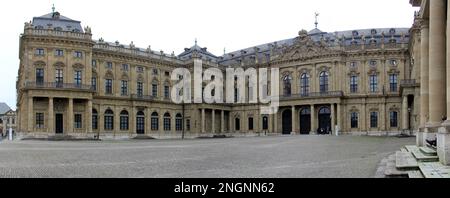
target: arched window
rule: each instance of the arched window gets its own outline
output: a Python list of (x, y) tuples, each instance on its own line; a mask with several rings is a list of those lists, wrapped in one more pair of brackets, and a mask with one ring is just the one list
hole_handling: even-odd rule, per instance
[(151, 129), (152, 131), (156, 131), (159, 130), (159, 116), (157, 112), (153, 112), (151, 116)]
[(93, 109), (92, 112), (92, 128), (93, 130), (97, 130), (98, 128), (98, 113), (96, 109)]
[(269, 128), (269, 121), (267, 116), (263, 116), (262, 120), (263, 118), (263, 127), (262, 125), (263, 130), (268, 130)]
[(327, 114), (331, 114), (331, 112), (329, 108), (328, 107), (324, 107), (320, 109), (319, 113), (320, 115)]
[(163, 122), (164, 126), (164, 131), (170, 131), (171, 129), (171, 117), (170, 113), (166, 113), (165, 115), (164, 113), (164, 118)]
[(283, 79), (284, 89), (284, 96), (291, 96), (292, 92), (292, 77), (290, 75), (286, 75)]
[(120, 114), (120, 130), (125, 131), (125, 130), (129, 130), (129, 113), (125, 110), (123, 110)]
[(329, 88), (328, 90), (329, 82), (329, 76), (328, 72), (324, 71), (325, 72), (321, 72), (319, 78), (320, 87), (320, 91), (321, 93), (325, 93), (328, 92)]
[(235, 118), (235, 131), (240, 131), (240, 119), (239, 118)]
[(182, 131), (183, 129), (183, 116), (181, 114), (177, 114), (175, 119), (176, 123), (175, 122), (176, 126), (176, 131)]
[(308, 74), (304, 73), (303, 75), (302, 73), (300, 85), (301, 89), (300, 92), (302, 96), (307, 96), (309, 95), (310, 87), (310, 76)]
[(351, 115), (351, 128), (354, 129), (358, 128), (359, 116), (360, 115), (356, 112), (352, 112)]
[(105, 111), (104, 120), (104, 129), (108, 131), (110, 131), (114, 129), (114, 112), (111, 110), (109, 109)]

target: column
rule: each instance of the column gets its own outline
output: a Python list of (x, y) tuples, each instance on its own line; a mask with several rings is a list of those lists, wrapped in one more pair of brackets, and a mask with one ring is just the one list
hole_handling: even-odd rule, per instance
[(367, 124), (366, 119), (367, 121), (366, 108), (366, 102), (364, 99), (362, 106), (360, 118), (361, 118), (361, 132), (366, 132), (367, 130)]
[(48, 122), (47, 127), (48, 131), (46, 132), (51, 133), (55, 133), (54, 126), (55, 126), (54, 119), (54, 100), (51, 96), (49, 99), (48, 114)]
[(343, 128), (342, 121), (340, 120), (342, 120), (341, 116), (342, 116), (341, 108), (341, 104), (337, 104), (337, 117), (336, 115), (337, 120), (337, 124), (339, 132), (341, 132)]
[(332, 119), (331, 124), (332, 122), (331, 126), (332, 134), (336, 134), (335, 125), (336, 127), (336, 120), (335, 109), (335, 105), (333, 104), (331, 104), (331, 121)]
[(430, 104), (429, 110), (430, 118), (427, 125), (432, 128), (439, 126), (442, 121), (442, 117), (446, 115), (446, 52), (446, 41), (445, 32), (446, 22), (445, 24), (446, 16), (446, 4), (444, 0), (434, 0), (430, 2), (430, 20), (429, 55), (429, 106)]
[[(446, 49), (447, 47), (446, 56), (446, 78), (449, 79), (450, 79), (450, 12), (449, 7), (450, 9), (450, 4), (448, 1), (447, 3), (447, 18), (446, 25), (447, 29), (446, 40)], [(444, 124), (450, 126), (450, 84), (450, 80), (447, 80), (446, 85), (447, 95), (446, 99), (448, 100), (446, 101), (447, 107), (447, 111), (446, 116), (447, 114), (447, 120)]]
[(292, 106), (292, 130), (291, 134), (296, 134), (296, 110), (295, 106)]
[(228, 120), (229, 122), (228, 121), (229, 128), (228, 132), (229, 130), (229, 133), (232, 133), (234, 131), (232, 123), (233, 123), (232, 120), (232, 116), (230, 111), (229, 114)]
[(92, 125), (92, 111), (93, 107), (92, 100), (88, 100), (87, 103), (85, 118), (86, 122), (86, 133), (91, 133), (93, 132)]
[(224, 112), (222, 109), (221, 114), (221, 133), (225, 133), (225, 129), (224, 116)]
[(211, 133), (214, 134), (215, 134), (216, 130), (215, 129), (215, 109), (212, 109), (212, 129)]
[(274, 114), (273, 115), (273, 133), (278, 133), (278, 112)]
[(201, 133), (205, 133), (206, 132), (205, 129), (205, 109), (201, 109)]
[(68, 101), (69, 105), (68, 103), (68, 109), (67, 113), (68, 115), (67, 120), (68, 118), (67, 123), (68, 123), (67, 130), (67, 134), (73, 133), (74, 125), (74, 120), (73, 115), (74, 117), (73, 106), (73, 98), (69, 98)]
[(34, 128), (34, 121), (33, 119), (35, 115), (34, 112), (33, 102), (33, 97), (29, 97), (28, 100), (28, 132), (33, 132)]
[(317, 131), (317, 128), (315, 124), (316, 118), (315, 106), (313, 105), (311, 105), (311, 134), (315, 134), (317, 133), (316, 129)]
[(408, 98), (407, 96), (403, 96), (402, 109), (402, 129), (403, 131), (407, 131), (408, 129)]
[(428, 121), (429, 115), (429, 28), (428, 21), (423, 20), (425, 21), (422, 21), (421, 32), (421, 61), (420, 66), (421, 78), (420, 85), (421, 83), (420, 90), (420, 128), (423, 129)]

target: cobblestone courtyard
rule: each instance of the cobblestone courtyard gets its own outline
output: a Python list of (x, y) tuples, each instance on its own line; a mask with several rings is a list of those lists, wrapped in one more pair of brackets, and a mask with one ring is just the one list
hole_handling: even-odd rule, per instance
[(223, 139), (182, 140), (148, 140), (88, 142), (56, 142), (30, 141), (14, 142), (0, 141), (0, 178), (9, 177), (110, 177), (129, 177), (136, 178), (145, 177), (156, 178), (229, 177), (281, 177), (308, 178), (313, 177), (326, 178), (330, 177), (334, 178), (349, 177), (362, 178), (374, 176), (379, 162), (385, 157), (397, 150), (402, 146), (415, 143), (415, 138), (360, 137), (346, 136), (341, 137), (323, 136), (289, 136), (285, 137), (238, 138)]

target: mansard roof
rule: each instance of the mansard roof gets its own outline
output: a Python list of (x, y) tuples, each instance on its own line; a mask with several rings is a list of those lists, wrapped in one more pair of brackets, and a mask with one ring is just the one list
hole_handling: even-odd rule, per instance
[(195, 56), (196, 56), (203, 59), (208, 59), (212, 61), (216, 61), (218, 57), (208, 51), (207, 48), (202, 48), (196, 44), (198, 43), (196, 41), (195, 45), (190, 48), (185, 48), (185, 51), (178, 56), (181, 60), (187, 60), (191, 59)]
[(38, 17), (34, 17), (33, 20), (32, 25), (37, 29), (52, 29), (62, 31), (81, 32), (82, 34), (83, 30), (80, 21), (73, 20), (67, 17), (63, 16), (58, 12), (54, 12)]

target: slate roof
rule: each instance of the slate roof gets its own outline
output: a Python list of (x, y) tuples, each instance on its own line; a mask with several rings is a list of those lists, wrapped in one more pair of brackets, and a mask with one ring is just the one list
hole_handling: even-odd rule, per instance
[(0, 115), (2, 115), (6, 113), (12, 109), (5, 103), (0, 103)]
[(32, 25), (37, 29), (58, 29), (61, 31), (83, 32), (83, 29), (80, 21), (73, 20), (67, 17), (63, 16), (58, 12), (51, 13), (38, 17), (34, 17), (33, 20)]

